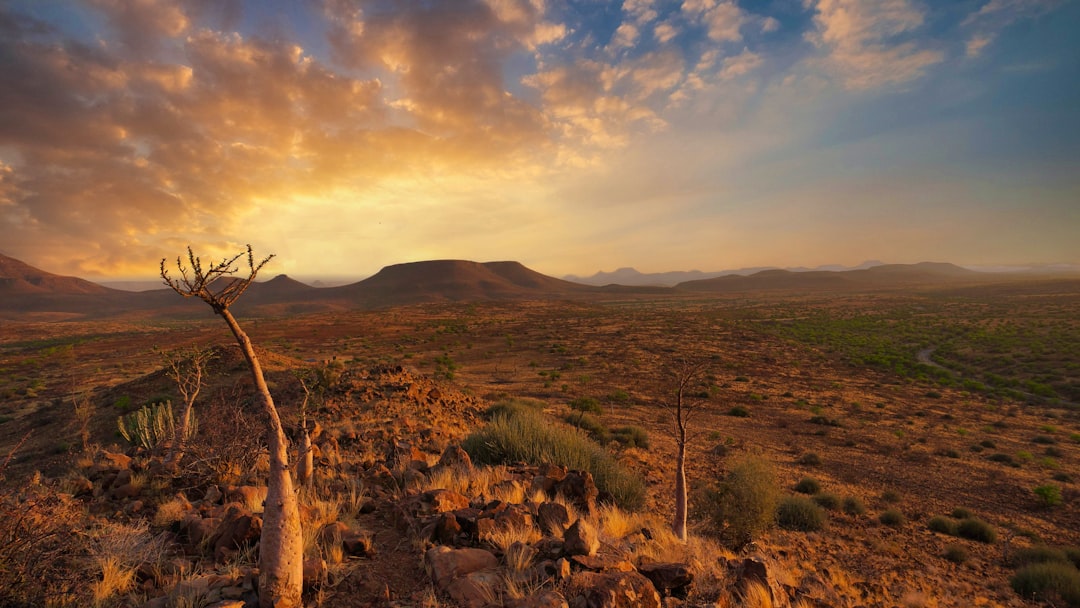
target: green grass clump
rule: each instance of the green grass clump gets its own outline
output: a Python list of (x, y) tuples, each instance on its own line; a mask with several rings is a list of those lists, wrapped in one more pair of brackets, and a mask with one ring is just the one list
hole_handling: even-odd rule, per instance
[(956, 519), (966, 519), (972, 517), (973, 513), (969, 509), (962, 507), (957, 507), (952, 511), (951, 516)]
[(612, 430), (611, 433), (614, 439), (626, 447), (636, 447), (646, 449), (650, 448), (650, 443), (647, 431), (643, 428), (638, 426), (627, 426), (618, 428)]
[(788, 530), (805, 531), (819, 531), (824, 527), (826, 520), (825, 511), (810, 499), (798, 496), (791, 496), (782, 500), (778, 506), (776, 512), (777, 521), (780, 527)]
[(959, 564), (967, 561), (968, 557), (968, 551), (964, 546), (957, 544), (950, 544), (945, 549), (943, 556), (948, 561)]
[(715, 489), (706, 492), (701, 505), (706, 516), (720, 533), (721, 537), (728, 546), (739, 547), (750, 541), (773, 524), (779, 493), (775, 471), (772, 463), (759, 456), (747, 455), (734, 462), (724, 479)]
[(811, 497), (816, 504), (827, 510), (834, 510), (840, 507), (841, 501), (838, 495), (831, 493), (817, 493)]
[(866, 510), (865, 506), (859, 497), (850, 496), (844, 498), (842, 505), (842, 510), (849, 515), (856, 516), (865, 514)]
[(986, 543), (993, 543), (996, 539), (996, 533), (993, 527), (986, 522), (980, 519), (972, 517), (963, 520), (959, 522), (956, 531), (957, 536), (970, 540)]
[(903, 513), (896, 509), (889, 509), (880, 514), (879, 519), (880, 523), (887, 526), (897, 528), (903, 526), (906, 522), (906, 518)]
[(1062, 501), (1061, 489), (1057, 486), (1052, 484), (1047, 484), (1036, 487), (1033, 491), (1040, 505), (1046, 508), (1051, 508), (1060, 505)]
[(475, 462), (486, 464), (499, 464), (523, 462), (533, 465), (548, 463), (564, 465), (570, 468), (589, 471), (593, 476), (598, 489), (610, 493), (621, 507), (630, 510), (640, 509), (645, 500), (645, 486), (642, 478), (622, 465), (609, 453), (578, 430), (555, 422), (535, 409), (526, 407), (494, 416), (485, 426), (467, 437), (461, 445)]
[(817, 479), (810, 477), (805, 477), (798, 482), (794, 488), (796, 492), (804, 494), (815, 494), (821, 491), (821, 484)]
[(543, 401), (532, 399), (507, 399), (495, 403), (486, 410), (485, 415), (489, 420), (501, 415), (512, 415), (522, 411), (535, 412), (541, 412), (546, 405)]
[(1067, 564), (1071, 563), (1064, 551), (1058, 548), (1045, 545), (1038, 544), (1028, 547), (1022, 547), (1013, 551), (1009, 558), (1009, 564), (1015, 568), (1026, 566), (1032, 564), (1055, 563)]
[(949, 535), (956, 535), (957, 526), (956, 522), (946, 517), (940, 516), (934, 516), (928, 522), (928, 528), (932, 531)]
[(610, 439), (610, 433), (606, 426), (595, 417), (590, 415), (569, 413), (562, 418), (567, 423), (580, 429), (586, 432), (590, 438), (602, 445), (607, 443)]
[(737, 417), (741, 417), (745, 418), (750, 416), (750, 410), (744, 406), (738, 405), (731, 408), (728, 412), (729, 416)]
[(1019, 569), (1010, 580), (1011, 586), (1021, 597), (1028, 599), (1049, 600), (1058, 597), (1069, 606), (1075, 607), (1080, 606), (1080, 572), (1073, 565), (1054, 562), (1028, 564)]

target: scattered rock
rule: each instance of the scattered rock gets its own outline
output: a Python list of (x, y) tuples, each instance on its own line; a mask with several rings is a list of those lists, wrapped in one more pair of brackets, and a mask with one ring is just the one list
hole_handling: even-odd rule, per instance
[(425, 555), (427, 567), (434, 583), (441, 589), (445, 589), (449, 582), (455, 578), (480, 570), (497, 568), (499, 560), (490, 552), (482, 549), (472, 548), (451, 549), (445, 546), (438, 546), (429, 549)]
[(604, 573), (580, 572), (574, 575), (569, 582), (567, 595), (570, 599), (569, 605), (574, 608), (661, 608), (661, 599), (651, 582), (637, 571)]
[(537, 519), (541, 532), (546, 536), (561, 536), (565, 531), (570, 522), (568, 512), (565, 506), (559, 503), (549, 501), (540, 504), (537, 508)]
[(682, 563), (652, 563), (639, 566), (638, 571), (652, 582), (657, 591), (664, 597), (673, 596), (682, 599), (686, 599), (694, 577), (688, 564)]
[(577, 519), (566, 531), (564, 535), (564, 546), (563, 551), (566, 556), (584, 555), (587, 556), (595, 555), (599, 548), (600, 544), (596, 530), (589, 523), (582, 519)]
[(525, 598), (513, 600), (508, 600), (505, 604), (505, 608), (569, 608), (566, 600), (558, 591), (546, 590), (538, 594)]

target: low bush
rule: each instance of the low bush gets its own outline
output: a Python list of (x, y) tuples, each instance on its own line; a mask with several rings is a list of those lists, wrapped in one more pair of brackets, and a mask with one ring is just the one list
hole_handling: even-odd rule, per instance
[(826, 520), (826, 515), (823, 509), (806, 497), (792, 496), (784, 499), (779, 503), (776, 513), (777, 521), (780, 527), (788, 530), (805, 531), (818, 531), (824, 527)]
[(1060, 505), (1063, 499), (1059, 487), (1052, 484), (1046, 484), (1034, 488), (1033, 491), (1040, 505), (1046, 508), (1051, 508)]
[(973, 517), (961, 520), (957, 526), (956, 533), (959, 537), (989, 544), (995, 542), (996, 538), (996, 533), (993, 527), (986, 522), (980, 519)]
[(610, 433), (606, 426), (595, 417), (590, 415), (569, 413), (564, 416), (563, 420), (569, 424), (578, 428), (586, 432), (590, 438), (602, 445), (607, 443), (610, 439)]
[(896, 528), (901, 527), (906, 523), (906, 519), (902, 512), (896, 509), (889, 509), (880, 514), (879, 519), (880, 523), (887, 526)]
[(486, 418), (490, 420), (500, 415), (511, 415), (522, 411), (541, 412), (546, 405), (543, 401), (532, 399), (508, 399), (497, 402), (488, 408), (485, 413)]
[(834, 510), (840, 507), (841, 501), (838, 495), (831, 493), (818, 493), (812, 496), (812, 500), (821, 507), (828, 510)]
[(964, 546), (957, 544), (951, 544), (946, 547), (943, 556), (948, 561), (959, 564), (967, 561), (968, 557), (968, 551)]
[(810, 466), (819, 466), (822, 462), (821, 457), (815, 452), (807, 452), (799, 457), (797, 461), (798, 464)]
[(940, 516), (934, 516), (928, 522), (928, 528), (932, 531), (949, 535), (955, 535), (957, 530), (957, 525), (955, 521), (946, 517)]
[(973, 513), (969, 509), (961, 507), (957, 507), (952, 511), (951, 516), (956, 519), (964, 519), (972, 517)]
[(750, 413), (749, 409), (743, 406), (733, 406), (728, 412), (729, 416), (746, 418), (745, 417), (750, 417)]
[(1040, 544), (1036, 544), (1028, 547), (1022, 547), (1013, 551), (1009, 557), (1008, 561), (1010, 566), (1018, 568), (1032, 564), (1055, 563), (1068, 564), (1070, 561), (1065, 552), (1058, 548)]
[(804, 494), (815, 494), (821, 491), (821, 484), (817, 479), (810, 477), (805, 477), (798, 482), (794, 488), (796, 492)]
[(716, 488), (705, 493), (701, 506), (704, 512), (727, 546), (738, 547), (744, 545), (773, 524), (779, 494), (774, 467), (769, 461), (759, 456), (747, 455), (734, 462), (728, 473)]
[(648, 434), (644, 428), (637, 426), (626, 426), (611, 430), (613, 438), (620, 443), (627, 447), (636, 447), (644, 449), (648, 449), (650, 445)]
[(849, 515), (856, 516), (865, 514), (866, 510), (865, 506), (859, 497), (850, 496), (843, 499), (842, 510)]
[(474, 461), (483, 464), (499, 464), (522, 462), (534, 465), (556, 463), (575, 469), (587, 470), (592, 474), (598, 488), (613, 495), (618, 504), (627, 510), (637, 510), (644, 504), (645, 486), (642, 478), (619, 463), (613, 456), (576, 429), (558, 424), (538, 411), (527, 408), (521, 408), (512, 413), (497, 415), (482, 428), (467, 437), (461, 444)]
[(1022, 597), (1026, 599), (1051, 600), (1056, 596), (1072, 607), (1080, 606), (1080, 571), (1068, 564), (1050, 562), (1030, 564), (1019, 569), (1010, 580), (1011, 586)]

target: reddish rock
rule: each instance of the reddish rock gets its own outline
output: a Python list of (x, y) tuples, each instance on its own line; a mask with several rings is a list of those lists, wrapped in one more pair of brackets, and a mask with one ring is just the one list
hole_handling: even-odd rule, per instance
[(637, 571), (604, 573), (580, 572), (573, 576), (569, 582), (567, 595), (570, 599), (570, 605), (583, 608), (662, 608), (661, 599), (651, 582)]
[(563, 552), (567, 556), (584, 555), (588, 556), (595, 555), (599, 548), (600, 544), (596, 530), (587, 522), (583, 519), (579, 519), (566, 530), (563, 538), (564, 544)]
[(470, 457), (467, 452), (457, 445), (449, 445), (443, 452), (436, 466), (439, 468), (446, 468), (459, 470), (465, 472), (470, 472), (474, 469)]
[(545, 590), (536, 595), (524, 598), (513, 600), (508, 600), (505, 604), (505, 608), (568, 608), (567, 600), (560, 593), (550, 590)]
[(443, 546), (430, 548), (425, 555), (425, 561), (433, 582), (441, 589), (445, 589), (452, 579), (477, 571), (487, 569), (495, 569), (498, 565), (498, 559), (491, 552), (481, 549), (471, 548), (453, 549)]
[(494, 570), (486, 570), (473, 572), (451, 580), (443, 590), (460, 606), (467, 608), (484, 608), (493, 604), (489, 600), (501, 596), (502, 580), (502, 575)]
[(462, 533), (462, 528), (456, 517), (453, 513), (442, 513), (439, 517), (435, 524), (432, 539), (442, 544), (450, 545), (454, 543), (455, 538)]
[(565, 506), (559, 503), (553, 502), (543, 502), (537, 508), (537, 519), (541, 532), (546, 536), (562, 536), (570, 522), (568, 512)]
[(326, 579), (327, 573), (327, 564), (321, 557), (313, 556), (304, 561), (303, 566), (303, 586), (305, 590), (309, 590), (317, 584), (321, 584)]
[(224, 517), (221, 524), (211, 539), (214, 545), (214, 556), (216, 561), (223, 562), (237, 550), (257, 542), (261, 534), (262, 520), (248, 509), (234, 505), (229, 508)]
[(672, 596), (682, 599), (686, 598), (694, 577), (688, 564), (682, 563), (652, 563), (639, 566), (638, 571), (652, 582), (657, 591), (664, 597)]
[(629, 562), (616, 556), (606, 555), (603, 556), (599, 555), (588, 556), (584, 555), (575, 555), (570, 558), (573, 563), (578, 565), (583, 569), (596, 572), (627, 572), (635, 569), (633, 565)]
[(587, 514), (592, 513), (596, 507), (596, 502), (599, 492), (595, 485), (592, 474), (587, 471), (569, 471), (565, 478), (555, 484), (555, 492), (562, 495), (581, 512)]
[(140, 495), (142, 489), (130, 483), (127, 483), (113, 488), (110, 492), (110, 496), (115, 500), (126, 500), (134, 498)]

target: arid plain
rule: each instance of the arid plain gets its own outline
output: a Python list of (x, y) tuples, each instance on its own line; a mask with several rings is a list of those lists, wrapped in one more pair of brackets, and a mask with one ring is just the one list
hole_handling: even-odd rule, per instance
[[(287, 426), (296, 425), (303, 396), (297, 371), (335, 370), (310, 410), (327, 441), (318, 452), (319, 501), (337, 503), (336, 519), (363, 533), (369, 550), (343, 557), (312, 541), (324, 564), (309, 601), (323, 605), (469, 605), (476, 597), (448, 591), (425, 572), (424, 554), (435, 544), (419, 512), (412, 528), (400, 520), (411, 498), (438, 489), (434, 467), (412, 477), (390, 452), (405, 446), (432, 466), (444, 449), (483, 427), (491, 404), (523, 400), (542, 410), (554, 425), (577, 424), (645, 483), (644, 501), (622, 535), (600, 520), (602, 554), (639, 566), (648, 561), (625, 537), (644, 527), (657, 538), (673, 511), (675, 445), (669, 408), (679, 365), (690, 360), (703, 369), (688, 450), (694, 542), (654, 550), (666, 561), (686, 562), (698, 571), (695, 584), (665, 605), (1037, 606), (1010, 585), (1023, 556), (1044, 549), (1075, 558), (1080, 532), (1076, 485), (1080, 468), (1080, 281), (1075, 279), (918, 276), (847, 285), (812, 283), (803, 276), (761, 276), (756, 283), (670, 289), (568, 288), (554, 279), (513, 290), (487, 290), (468, 267), (441, 282), (410, 275), (385, 293), (411, 285), (408, 298), (349, 306), (346, 296), (260, 299), (238, 316), (261, 354)], [(152, 451), (133, 449), (117, 432), (117, 419), (153, 402), (180, 400), (156, 350), (219, 346), (195, 406), (201, 434), (254, 447), (257, 426), (240, 404), (249, 382), (226, 329), (205, 307), (169, 305), (87, 314), (68, 304), (26, 312), (6, 305), (0, 345), (0, 454), (12, 454), (5, 471), (9, 516), (28, 492), (63, 494), (71, 534), (113, 524), (140, 531), (179, 567), (135, 565), (132, 582), (105, 594), (92, 550), (55, 604), (93, 600), (102, 605), (141, 605), (160, 598), (179, 604), (183, 580), (232, 576), (228, 585), (207, 582), (203, 600), (215, 589), (239, 587), (254, 555), (229, 548), (225, 559), (193, 541), (184, 521), (158, 515), (181, 496), (208, 519), (207, 488), (258, 486), (258, 476), (208, 461), (228, 453), (207, 443), (207, 461), (195, 454), (181, 477), (155, 480)], [(734, 547), (717, 541), (703, 501), (736, 461), (749, 455), (772, 464), (780, 497), (807, 496), (823, 509), (823, 525), (809, 532), (777, 525)], [(558, 575), (505, 578), (486, 600), (506, 606), (549, 589), (567, 590)], [(130, 466), (142, 485), (132, 497), (121, 496), (100, 477), (101, 455), (125, 453), (144, 464)], [(766, 565), (765, 595), (749, 592), (737, 564), (746, 557)], [(519, 464), (505, 463), (501, 482), (531, 487)], [(43, 539), (3, 556), (11, 563), (53, 546)], [(467, 484), (457, 488), (478, 509), (492, 497)], [(617, 429), (643, 428), (646, 441), (625, 442)], [(1077, 599), (1051, 592), (1039, 596), (1054, 606)], [(91, 404), (81, 429), (75, 403)], [(384, 484), (372, 470), (383, 465), (394, 481)], [(499, 566), (514, 572), (503, 546)], [(975, 533), (956, 531), (974, 519)], [(354, 512), (343, 506), (352, 491)]]

